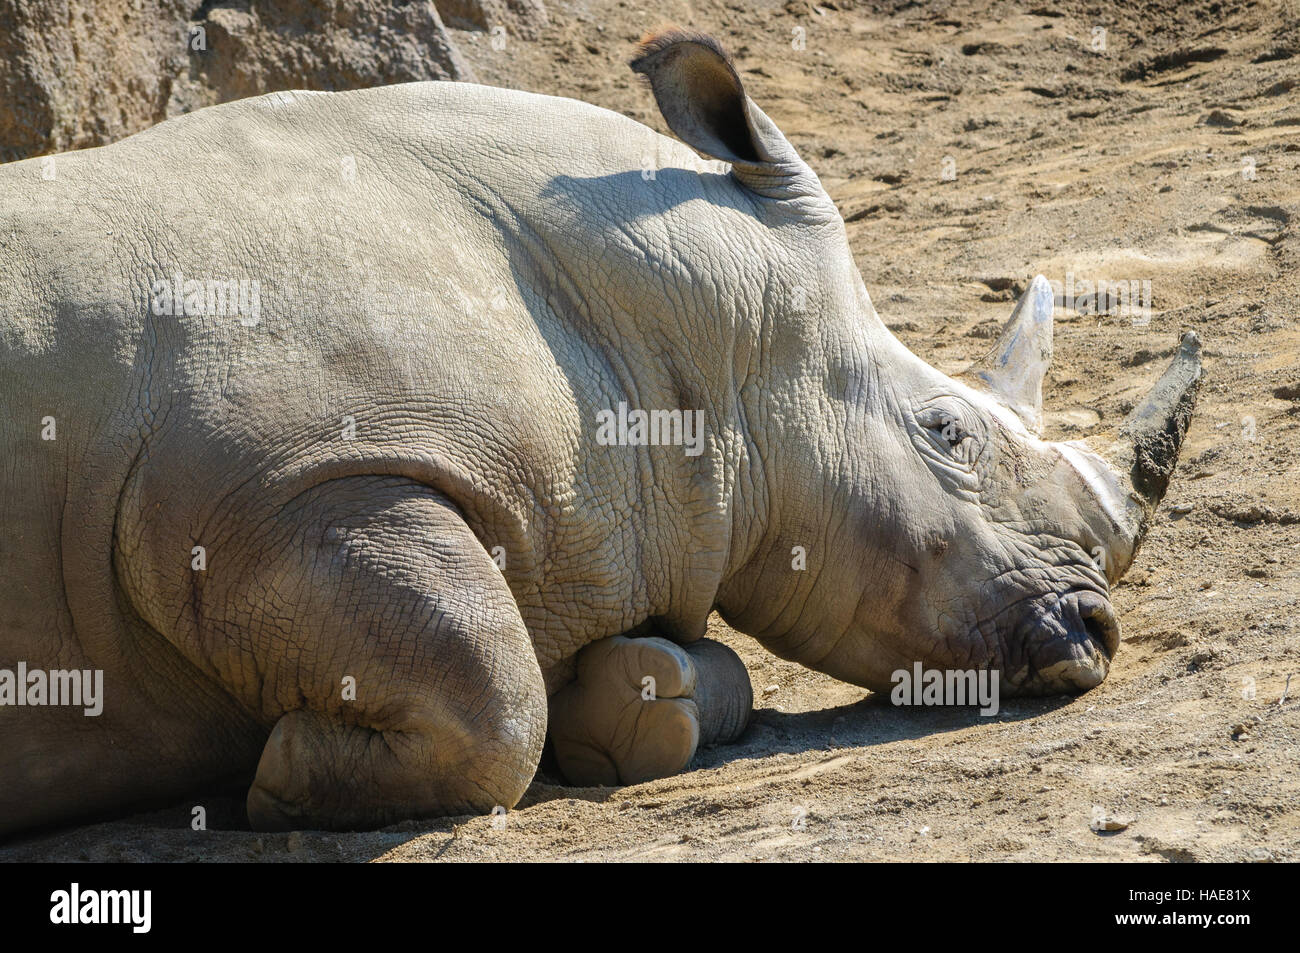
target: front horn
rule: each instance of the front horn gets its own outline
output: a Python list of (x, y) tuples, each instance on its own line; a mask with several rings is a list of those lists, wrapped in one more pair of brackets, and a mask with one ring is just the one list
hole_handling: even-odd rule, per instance
[(1192, 416), (1202, 375), (1200, 339), (1195, 332), (1188, 331), (1183, 336), (1172, 362), (1145, 398), (1134, 408), (1120, 428), (1120, 438), (1111, 454), (1111, 462), (1130, 482), (1134, 499), (1140, 503), (1143, 511), (1138, 540), (1143, 535), (1159, 503), (1165, 494)]

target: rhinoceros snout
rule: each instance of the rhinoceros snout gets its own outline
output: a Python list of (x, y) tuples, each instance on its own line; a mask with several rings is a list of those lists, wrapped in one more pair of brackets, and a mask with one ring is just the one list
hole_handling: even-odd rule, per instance
[(1022, 631), (1027, 664), (1012, 676), (1008, 688), (1012, 694), (1037, 695), (1084, 692), (1099, 685), (1105, 678), (1120, 642), (1120, 625), (1114, 609), (1103, 594), (1090, 590), (1075, 590), (1053, 598), (1030, 614)]

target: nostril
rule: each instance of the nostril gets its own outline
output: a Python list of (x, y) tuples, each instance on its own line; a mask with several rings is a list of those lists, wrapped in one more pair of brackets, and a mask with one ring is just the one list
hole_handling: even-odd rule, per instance
[(1109, 660), (1112, 655), (1109, 646), (1107, 627), (1096, 617), (1084, 618), (1084, 627), (1088, 635), (1104, 653)]
[(1077, 609), (1085, 631), (1090, 639), (1096, 643), (1108, 660), (1113, 658), (1118, 648), (1119, 638), (1119, 627), (1114, 613), (1105, 597), (1091, 593), (1083, 593), (1077, 597)]

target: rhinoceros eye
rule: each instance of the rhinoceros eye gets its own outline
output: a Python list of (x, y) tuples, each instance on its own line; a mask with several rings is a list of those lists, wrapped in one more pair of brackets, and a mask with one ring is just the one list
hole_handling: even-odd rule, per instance
[(932, 454), (942, 455), (946, 462), (968, 467), (972, 465), (979, 454), (978, 438), (964, 418), (962, 408), (946, 401), (925, 407), (917, 412), (916, 419)]
[(918, 413), (918, 423), (929, 432), (936, 441), (954, 449), (971, 436), (957, 417), (940, 407), (930, 407)]
[(970, 436), (954, 418), (946, 416), (941, 420), (935, 423), (932, 427), (942, 441), (946, 442), (951, 448), (955, 448)]

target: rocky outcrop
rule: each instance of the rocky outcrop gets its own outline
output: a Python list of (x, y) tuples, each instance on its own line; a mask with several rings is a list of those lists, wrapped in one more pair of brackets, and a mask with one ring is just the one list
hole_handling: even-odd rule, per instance
[(192, 0), (34, 0), (0, 0), (0, 159), (11, 160), (35, 154), (96, 145), (117, 139), (166, 117), (173, 77), (186, 70), (186, 28), (189, 16), (200, 5)]
[(193, 28), (205, 32), (206, 51), (193, 53), (190, 61), (192, 78), (220, 101), (292, 88), (337, 90), (429, 79), (473, 79), (473, 73), (455, 48), (433, 2), (396, 4), (382, 0), (323, 2), (319, 0), (278, 0), (241, 5), (212, 6)]
[(459, 29), (503, 30), (514, 37), (531, 38), (548, 22), (541, 0), (442, 0), (438, 3), (385, 0), (63, 0), (0, 0), (0, 161), (108, 143), (179, 113), (215, 103), (281, 89), (339, 90), (427, 79), (473, 80), (472, 70), (457, 50), (437, 8)]

